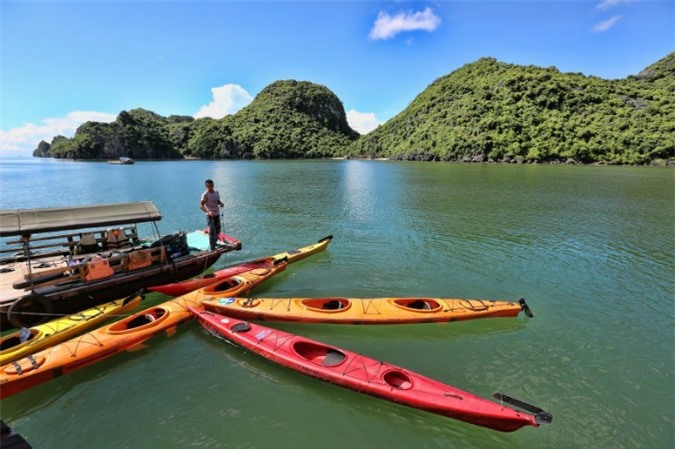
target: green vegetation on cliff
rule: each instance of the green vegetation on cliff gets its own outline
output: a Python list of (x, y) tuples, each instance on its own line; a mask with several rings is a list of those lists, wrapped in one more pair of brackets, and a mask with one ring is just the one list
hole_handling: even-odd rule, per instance
[(575, 74), (562, 74), (556, 68), (525, 67), (502, 63), (490, 58), (483, 58), (435, 81), (401, 113), (374, 131), (355, 142), (348, 151), (352, 156), (389, 158), (407, 160), (522, 161), (538, 161), (547, 162), (573, 160), (584, 163), (598, 162), (628, 164), (637, 164), (675, 158), (675, 52), (635, 76), (622, 80), (607, 80)]
[(81, 159), (107, 159), (126, 156), (138, 159), (182, 158), (235, 159), (312, 158), (342, 156), (415, 160), (538, 162), (574, 161), (583, 163), (640, 164), (668, 161), (675, 162), (675, 52), (637, 74), (621, 80), (608, 80), (571, 73), (562, 73), (553, 67), (519, 66), (483, 58), (433, 82), (402, 112), (374, 131), (361, 137), (349, 127), (341, 101), (326, 87), (311, 83), (289, 80), (272, 83), (260, 92), (252, 103), (235, 114), (219, 119), (174, 116), (164, 117), (143, 109), (122, 111), (113, 123), (84, 123), (72, 139), (56, 136), (51, 144), (41, 141), (33, 156)]
[(143, 109), (122, 111), (113, 124), (88, 122), (80, 126), (72, 140), (58, 135), (50, 146), (42, 141), (33, 155), (81, 159), (111, 159), (123, 156), (139, 159), (156, 159), (192, 157), (214, 159), (327, 157), (338, 151), (343, 151), (359, 135), (348, 126), (342, 102), (326, 87), (307, 82), (289, 80), (276, 82), (264, 88), (252, 103), (237, 113), (220, 119), (203, 118), (198, 120), (185, 116), (171, 116), (167, 118)]

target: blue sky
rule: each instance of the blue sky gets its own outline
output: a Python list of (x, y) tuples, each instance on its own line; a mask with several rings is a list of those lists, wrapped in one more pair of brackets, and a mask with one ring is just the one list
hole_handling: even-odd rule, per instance
[(494, 57), (503, 62), (526, 65), (553, 66), (564, 72), (578, 72), (603, 78), (622, 78), (636, 73), (675, 50), (675, 1), (608, 0), (586, 1), (439, 1), (417, 2), (391, 1), (131, 1), (62, 1), (0, 0), (1, 66), (1, 157), (30, 155), (41, 139), (49, 142), (57, 134), (72, 136), (77, 126), (87, 120), (112, 121), (120, 111), (140, 107), (165, 115), (211, 116), (216, 118), (235, 112), (250, 102), (264, 87), (279, 79), (296, 79), (325, 85), (342, 100), (351, 126), (364, 134), (399, 113), (434, 80), (482, 57)]

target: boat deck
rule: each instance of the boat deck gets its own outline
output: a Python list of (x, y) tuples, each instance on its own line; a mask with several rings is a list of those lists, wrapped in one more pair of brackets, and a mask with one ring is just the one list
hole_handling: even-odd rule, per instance
[(38, 278), (54, 274), (55, 270), (59, 273), (67, 272), (72, 270), (67, 264), (67, 259), (62, 256), (54, 256), (32, 260), (30, 264), (30, 271), (27, 261), (16, 261), (0, 265), (0, 308), (10, 304), (20, 297), (26, 295), (30, 290), (30, 283), (24, 288), (14, 288), (13, 285), (25, 282), (29, 279), (31, 274), (34, 278)]

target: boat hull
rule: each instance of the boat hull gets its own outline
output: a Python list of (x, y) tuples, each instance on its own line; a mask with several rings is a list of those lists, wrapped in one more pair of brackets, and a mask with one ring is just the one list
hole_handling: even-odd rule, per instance
[(189, 307), (198, 307), (204, 298), (216, 298), (243, 294), (261, 284), (286, 268), (286, 262), (281, 262), (265, 272), (245, 272), (224, 280), (217, 284), (210, 286), (210, 290), (202, 289), (174, 299), (162, 304), (143, 310), (123, 319), (49, 348), (0, 367), (0, 400), (41, 384), (54, 378), (77, 370), (121, 352), (137, 349), (148, 339), (161, 334), (171, 336), (177, 331), (177, 327), (192, 318)]
[(418, 409), (500, 431), (511, 432), (525, 426), (539, 426), (535, 416), (474, 395), (411, 371), (307, 338), (202, 310), (191, 308), (202, 326), (210, 332), (241, 346), (276, 363), (299, 372), (345, 388)]
[(211, 301), (203, 304), (205, 309), (244, 320), (283, 321), (310, 323), (355, 324), (406, 324), (456, 321), (483, 318), (504, 317), (517, 317), (524, 307), (524, 303), (474, 299), (429, 298), (352, 298), (330, 297), (328, 298), (224, 298), (217, 302)]

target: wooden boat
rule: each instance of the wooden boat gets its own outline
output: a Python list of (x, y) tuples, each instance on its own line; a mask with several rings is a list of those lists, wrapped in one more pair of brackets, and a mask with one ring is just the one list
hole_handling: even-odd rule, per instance
[(317, 243), (293, 250), (280, 253), (267, 257), (245, 262), (191, 279), (175, 283), (165, 285), (149, 287), (148, 290), (159, 292), (171, 296), (179, 296), (214, 283), (221, 279), (229, 277), (238, 273), (256, 268), (263, 268), (280, 260), (286, 259), (289, 264), (305, 258), (309, 256), (325, 250), (332, 239), (332, 234), (319, 240)]
[[(504, 432), (514, 431), (524, 426), (538, 427), (541, 423), (551, 423), (552, 416), (539, 408), (498, 393), (501, 404), (474, 395), (411, 371), (313, 340), (237, 319), (190, 307), (202, 326), (210, 332), (243, 347), (276, 363), (304, 374), (350, 389), (418, 409)], [(521, 410), (505, 406), (504, 402), (516, 404)]]
[[(68, 314), (123, 297), (144, 288), (188, 279), (202, 272), (215, 263), (223, 253), (241, 248), (240, 241), (222, 242), (216, 250), (189, 247), (189, 233), (179, 232), (161, 237), (156, 224), (163, 217), (152, 201), (88, 206), (0, 211), (0, 237), (4, 238), (0, 254), (12, 254), (0, 260), (0, 324), (3, 330), (9, 327), (27, 327), (44, 323), (50, 313)], [(140, 240), (138, 227), (139, 223), (154, 228), (154, 239)]]
[(193, 317), (188, 307), (198, 307), (204, 298), (216, 298), (243, 294), (285, 269), (288, 263), (281, 260), (277, 265), (264, 270), (256, 269), (236, 275), (208, 287), (208, 291), (201, 289), (159, 305), (145, 309), (117, 322), (110, 324), (0, 367), (0, 399), (6, 398), (57, 377), (74, 371), (120, 352), (137, 349), (147, 340), (162, 333), (171, 337), (179, 326)]
[(72, 315), (56, 319), (37, 326), (8, 334), (0, 338), (0, 365), (14, 361), (71, 338), (116, 316), (126, 313), (135, 309), (140, 305), (143, 298), (142, 294), (134, 294), (126, 298), (112, 301)]
[(13, 431), (4, 421), (0, 420), (0, 447), (4, 449), (32, 449), (32, 446), (19, 434)]
[(224, 298), (216, 302), (212, 301), (204, 302), (204, 309), (245, 320), (284, 321), (315, 323), (354, 324), (401, 324), (443, 322), (493, 317), (515, 317), (522, 311), (531, 316), (531, 312), (524, 299), (516, 302), (475, 299), (425, 298), (352, 298), (331, 297), (327, 298)]

